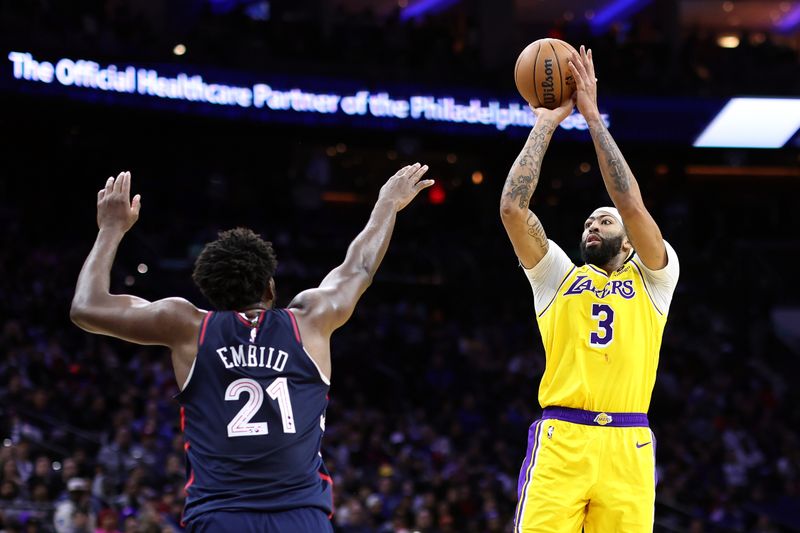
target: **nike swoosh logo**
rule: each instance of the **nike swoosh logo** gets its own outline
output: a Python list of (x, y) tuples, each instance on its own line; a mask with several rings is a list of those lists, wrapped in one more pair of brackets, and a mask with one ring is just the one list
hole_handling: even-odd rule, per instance
[(639, 448), (641, 448), (649, 444), (651, 444), (652, 441), (649, 441), (645, 443), (641, 444), (638, 443), (638, 440), (636, 443), (636, 447)]

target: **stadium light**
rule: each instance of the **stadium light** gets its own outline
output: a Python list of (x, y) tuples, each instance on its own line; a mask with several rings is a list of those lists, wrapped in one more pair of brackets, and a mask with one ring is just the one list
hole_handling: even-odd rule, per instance
[(800, 128), (800, 98), (732, 98), (712, 120), (694, 143), (693, 147), (768, 148), (779, 148), (784, 146)]

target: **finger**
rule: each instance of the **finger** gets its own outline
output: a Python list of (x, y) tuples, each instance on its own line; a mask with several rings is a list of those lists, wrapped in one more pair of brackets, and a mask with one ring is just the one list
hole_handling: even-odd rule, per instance
[(596, 83), (597, 80), (595, 72), (595, 70), (593, 62), (592, 50), (590, 48), (587, 53), (588, 67), (588, 73), (590, 77), (590, 79), (594, 79)]
[(122, 189), (122, 193), (125, 199), (130, 199), (130, 188), (131, 176), (130, 172), (125, 172), (123, 178)]
[(421, 164), (418, 162), (410, 166), (406, 174), (406, 177), (413, 177), (420, 168)]
[(142, 195), (138, 194), (134, 196), (131, 206), (131, 213), (137, 218), (138, 218), (141, 206), (141, 196)]
[(105, 193), (106, 195), (112, 192), (114, 184), (115, 179), (113, 177), (109, 177), (106, 182), (105, 189)]
[(105, 194), (105, 189), (101, 189), (100, 191), (99, 189), (97, 196), (98, 202), (102, 200), (104, 198)]
[(125, 176), (125, 172), (120, 172), (115, 181), (114, 180), (113, 190), (114, 192), (119, 193), (122, 189)]
[(428, 180), (422, 180), (416, 183), (414, 186), (415, 193), (417, 193), (422, 190), (426, 188), (430, 187), (435, 184), (435, 180), (431, 179), (426, 179)]
[(424, 165), (419, 168), (411, 175), (412, 181), (416, 182), (421, 179), (423, 175), (427, 172), (429, 168), (428, 165)]
[(575, 66), (576, 69), (586, 82), (588, 77), (582, 57), (576, 52), (572, 52), (572, 62)]
[(393, 177), (399, 177), (404, 176), (406, 172), (410, 167), (408, 164), (397, 171)]
[(577, 68), (573, 61), (568, 61), (568, 65), (572, 73), (575, 80), (576, 86), (577, 89), (582, 91), (585, 90), (585, 86), (584, 81)]

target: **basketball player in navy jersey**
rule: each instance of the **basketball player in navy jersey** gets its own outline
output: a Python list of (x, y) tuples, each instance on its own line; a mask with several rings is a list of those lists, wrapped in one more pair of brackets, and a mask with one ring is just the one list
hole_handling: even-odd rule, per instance
[(195, 263), (193, 278), (216, 311), (203, 311), (180, 297), (149, 302), (136, 296), (110, 293), (110, 270), (121, 239), (138, 219), (141, 203), (139, 194), (130, 201), (130, 172), (108, 179), (97, 200), (98, 236), (78, 278), (70, 315), (75, 324), (87, 331), (145, 345), (169, 346), (179, 393), (187, 459), (185, 525), (191, 532), (331, 532), (332, 484), (320, 454), (331, 369), (329, 336), (349, 319), (360, 296), (365, 292), (386, 252), (398, 212), (434, 180), (422, 180), (429, 167), (416, 164), (402, 168), (383, 185), (366, 227), (352, 242), (343, 263), (328, 274), (319, 285), (296, 296), (286, 309), (276, 309), (274, 275), (277, 263), (272, 247), (251, 231), (241, 228), (221, 233), (218, 240), (207, 244)]

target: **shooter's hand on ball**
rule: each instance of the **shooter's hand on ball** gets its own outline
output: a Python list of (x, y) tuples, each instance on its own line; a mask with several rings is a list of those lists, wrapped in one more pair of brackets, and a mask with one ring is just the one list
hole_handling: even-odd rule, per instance
[(137, 194), (131, 203), (130, 194), (131, 172), (122, 172), (115, 178), (109, 177), (104, 188), (98, 192), (97, 201), (97, 221), (99, 229), (125, 233), (132, 227), (138, 219), (141, 203), (141, 197)]
[(536, 116), (538, 121), (552, 121), (556, 124), (559, 124), (572, 113), (575, 103), (575, 96), (573, 93), (573, 96), (565, 101), (558, 107), (552, 110), (544, 107), (534, 108), (530, 106)]
[(588, 122), (593, 119), (599, 119), (600, 115), (597, 104), (597, 86), (591, 50), (587, 51), (582, 44), (580, 48), (580, 53), (572, 52), (569, 66), (575, 79), (576, 84), (577, 104), (578, 110)]

